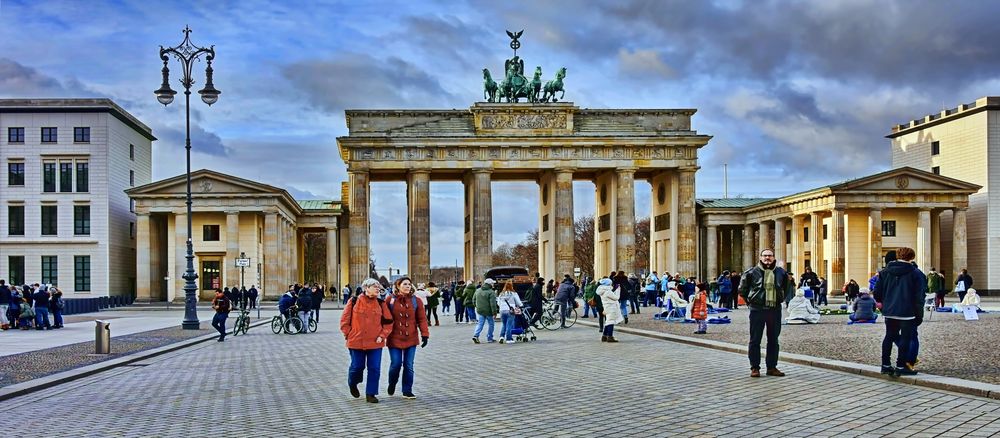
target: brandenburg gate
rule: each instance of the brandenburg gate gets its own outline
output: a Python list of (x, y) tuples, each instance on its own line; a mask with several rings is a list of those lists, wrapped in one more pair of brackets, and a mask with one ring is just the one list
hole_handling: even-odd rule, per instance
[(462, 181), (465, 189), (465, 235), (464, 274), (467, 279), (480, 279), (491, 264), (493, 241), (491, 181), (535, 180), (539, 188), (539, 273), (547, 279), (574, 271), (573, 180), (587, 180), (595, 183), (595, 270), (600, 276), (612, 270), (636, 271), (634, 232), (634, 180), (649, 179), (653, 191), (649, 269), (694, 275), (696, 268), (695, 176), (698, 150), (712, 138), (691, 129), (692, 109), (581, 109), (571, 103), (478, 103), (465, 110), (347, 110), (346, 116), (349, 135), (337, 139), (341, 155), (348, 168), (349, 254), (349, 281), (354, 286), (369, 275), (369, 204), (371, 181), (406, 181), (408, 206), (408, 272), (416, 283), (430, 279), (430, 215), (429, 190), (431, 181)]

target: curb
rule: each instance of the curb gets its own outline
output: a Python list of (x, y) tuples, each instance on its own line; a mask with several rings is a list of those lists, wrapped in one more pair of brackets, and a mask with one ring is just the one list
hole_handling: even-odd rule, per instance
[[(204, 342), (218, 338), (218, 334), (208, 334), (136, 353), (125, 356), (88, 365), (24, 382), (0, 388), (0, 402), (35, 392), (115, 368), (192, 346)], [(250, 328), (271, 323), (271, 319), (265, 318), (250, 324)]]
[[(1000, 385), (986, 383), (957, 378), (922, 373), (914, 376), (887, 377), (881, 374), (880, 367), (837, 360), (791, 353), (781, 352), (781, 361), (881, 379), (901, 383), (1000, 400)], [(616, 326), (615, 331), (656, 339), (746, 355), (749, 347), (740, 345), (705, 339), (697, 339), (666, 333)], [(594, 327), (598, 324), (587, 321), (579, 321), (576, 323)]]

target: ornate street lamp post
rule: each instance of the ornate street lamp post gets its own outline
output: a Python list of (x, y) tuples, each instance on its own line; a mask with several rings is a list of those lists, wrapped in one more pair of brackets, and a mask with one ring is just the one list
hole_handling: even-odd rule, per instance
[(197, 316), (196, 301), (197, 286), (195, 281), (198, 277), (194, 270), (193, 262), (192, 227), (191, 161), (190, 114), (190, 89), (194, 82), (191, 75), (193, 64), (204, 55), (207, 63), (206, 74), (206, 83), (203, 89), (198, 91), (204, 103), (210, 106), (216, 102), (221, 92), (214, 88), (212, 80), (213, 75), (212, 62), (215, 56), (214, 45), (207, 48), (195, 46), (190, 40), (191, 29), (187, 26), (184, 30), (185, 38), (178, 46), (165, 48), (160, 46), (159, 56), (163, 62), (162, 72), (163, 82), (160, 88), (154, 92), (159, 102), (165, 106), (173, 102), (176, 92), (170, 88), (168, 62), (171, 55), (181, 63), (183, 75), (180, 81), (185, 90), (186, 132), (186, 203), (187, 213), (186, 270), (182, 277), (185, 281), (184, 287), (185, 295), (185, 315), (181, 326), (185, 329), (199, 329), (200, 324)]

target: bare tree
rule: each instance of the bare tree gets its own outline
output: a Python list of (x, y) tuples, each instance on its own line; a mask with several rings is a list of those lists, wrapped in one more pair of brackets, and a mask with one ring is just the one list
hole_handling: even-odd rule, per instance
[(450, 284), (448, 283), (462, 279), (464, 268), (453, 266), (440, 266), (436, 267), (431, 267), (430, 280), (438, 285)]
[(594, 272), (595, 232), (594, 215), (588, 215), (577, 218), (574, 223), (574, 231), (575, 235), (574, 250), (575, 265), (581, 269), (581, 274), (595, 279)]
[(315, 282), (323, 284), (328, 284), (326, 265), (327, 255), (327, 239), (325, 233), (304, 233), (305, 244), (304, 249), (304, 259), (303, 274), (305, 282)]
[(634, 229), (635, 239), (635, 269), (637, 273), (642, 272), (649, 273), (650, 225), (650, 218), (646, 217), (636, 220)]

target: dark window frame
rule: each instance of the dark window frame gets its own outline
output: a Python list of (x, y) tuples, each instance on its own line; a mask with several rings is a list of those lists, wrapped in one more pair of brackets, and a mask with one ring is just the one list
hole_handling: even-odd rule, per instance
[(130, 160), (133, 161), (135, 160), (135, 148), (134, 144), (129, 144), (129, 148)]
[(881, 224), (882, 232), (882, 237), (896, 237), (897, 233), (896, 222), (895, 220), (883, 220)]
[(11, 285), (25, 284), (25, 256), (8, 256), (8, 278)]
[(41, 205), (41, 212), (40, 220), (41, 224), (41, 236), (58, 236), (58, 206), (54, 205)]
[(85, 161), (79, 161), (75, 163), (76, 171), (76, 192), (83, 193), (89, 192), (89, 162)]
[(940, 175), (940, 166), (935, 166), (931, 168), (931, 171), (933, 174)]
[(55, 193), (57, 190), (57, 186), (58, 170), (56, 162), (43, 162), (43, 192), (48, 193)]
[(804, 243), (808, 243), (810, 238), (809, 227), (803, 227), (803, 241)]
[(8, 236), (25, 236), (25, 228), (24, 217), (25, 209), (24, 205), (8, 205), (8, 228), (7, 232)]
[(41, 283), (46, 284), (58, 284), (58, 256), (52, 255), (43, 255), (41, 258)]
[(74, 208), (74, 235), (79, 236), (89, 236), (91, 229), (90, 205), (76, 205)]
[(203, 227), (202, 242), (214, 241), (220, 241), (221, 233), (221, 226), (217, 224), (204, 224)]
[(59, 193), (69, 193), (73, 192), (73, 171), (74, 163), (70, 161), (61, 161), (58, 168), (59, 182)]
[(87, 292), (91, 291), (91, 261), (89, 255), (78, 255), (74, 257), (74, 291), (79, 292)]
[(74, 127), (74, 143), (90, 143), (90, 127)]
[(8, 162), (8, 186), (25, 186), (25, 162)]
[(25, 140), (25, 127), (8, 127), (8, 143), (24, 144)]
[(933, 156), (940, 155), (940, 142), (938, 141), (932, 141), (931, 144), (931, 155)]
[(58, 143), (58, 127), (41, 127), (41, 143)]
[(829, 239), (828, 234), (828, 226), (827, 224), (823, 224), (822, 226), (823, 240), (827, 240)]

